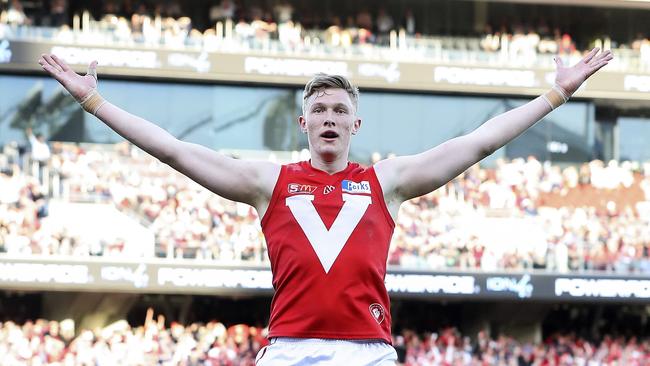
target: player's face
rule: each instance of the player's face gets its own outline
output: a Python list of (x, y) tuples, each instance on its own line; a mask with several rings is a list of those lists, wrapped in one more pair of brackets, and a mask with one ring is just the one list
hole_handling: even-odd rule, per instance
[(317, 92), (310, 96), (306, 102), (305, 115), (298, 118), (301, 130), (307, 133), (311, 155), (317, 154), (329, 161), (339, 158), (347, 159), (349, 150), (351, 135), (356, 134), (361, 125), (361, 121), (356, 115), (356, 110), (348, 93), (344, 89), (333, 88)]

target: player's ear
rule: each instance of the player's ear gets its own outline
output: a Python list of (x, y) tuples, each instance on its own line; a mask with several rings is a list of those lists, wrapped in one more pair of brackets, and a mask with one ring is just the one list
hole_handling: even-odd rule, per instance
[(299, 116), (298, 121), (299, 127), (302, 133), (307, 133), (307, 130), (306, 121), (304, 117), (305, 116)]
[(353, 122), (352, 133), (354, 135), (356, 135), (361, 126), (362, 122), (362, 120), (361, 119), (357, 117), (357, 119)]

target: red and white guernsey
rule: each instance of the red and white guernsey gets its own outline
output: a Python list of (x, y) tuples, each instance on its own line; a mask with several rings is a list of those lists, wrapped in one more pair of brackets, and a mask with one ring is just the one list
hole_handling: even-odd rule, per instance
[(267, 211), (261, 222), (270, 257), (275, 293), (271, 307), (269, 337), (327, 338), (338, 339), (379, 339), (391, 343), (389, 298), (384, 283), (389, 246), (394, 227), (394, 223), (385, 204), (382, 191), (373, 167), (365, 168), (356, 163), (349, 163), (345, 170), (332, 175), (312, 167), (308, 161), (283, 165)]

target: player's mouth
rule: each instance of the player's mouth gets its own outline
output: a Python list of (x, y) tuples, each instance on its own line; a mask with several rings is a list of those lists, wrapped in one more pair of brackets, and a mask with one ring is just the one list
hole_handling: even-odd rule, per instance
[(333, 141), (340, 136), (337, 133), (333, 131), (325, 131), (319, 136), (322, 138), (326, 140), (327, 141)]

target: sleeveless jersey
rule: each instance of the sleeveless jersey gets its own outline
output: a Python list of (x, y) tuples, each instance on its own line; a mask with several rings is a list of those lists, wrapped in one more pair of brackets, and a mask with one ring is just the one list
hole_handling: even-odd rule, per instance
[(271, 306), (269, 337), (325, 338), (342, 339), (380, 339), (391, 344), (389, 298), (384, 283), (388, 252), (394, 224), (384, 201), (383, 194), (373, 167), (365, 168), (356, 163), (349, 163), (345, 170), (332, 175), (312, 167), (309, 161), (282, 166), (269, 206), (261, 222), (266, 241), (273, 274), (274, 297)]

